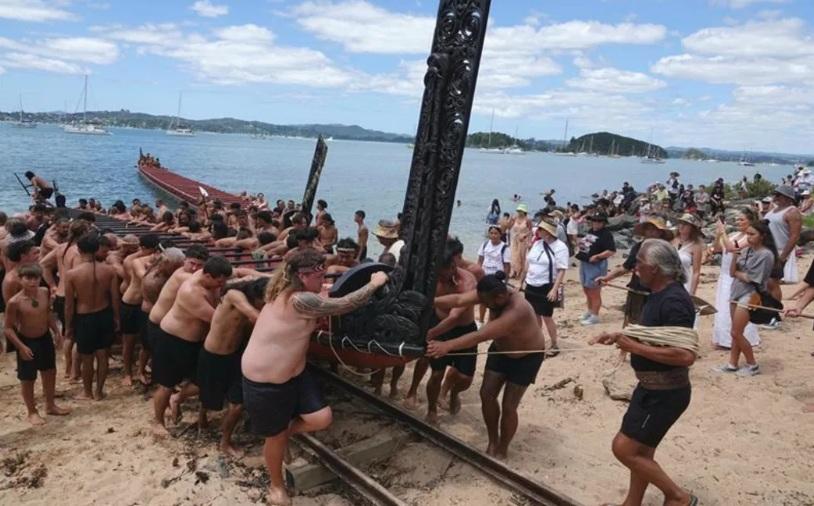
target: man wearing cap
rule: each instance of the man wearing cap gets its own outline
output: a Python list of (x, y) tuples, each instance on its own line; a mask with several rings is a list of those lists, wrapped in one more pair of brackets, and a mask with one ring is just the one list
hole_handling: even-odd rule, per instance
[(775, 188), (773, 200), (776, 206), (766, 213), (764, 217), (767, 221), (779, 254), (778, 262), (782, 269), (778, 268), (773, 272), (768, 284), (768, 290), (777, 300), (782, 300), (782, 292), (780, 286), (781, 280), (787, 283), (798, 283), (798, 277), (796, 261), (795, 248), (799, 239), (802, 226), (802, 216), (796, 206), (797, 197), (793, 188), (786, 185), (782, 185)]
[(384, 247), (383, 253), (390, 253), (396, 258), (396, 262), (398, 262), (402, 248), (405, 244), (403, 240), (399, 238), (399, 227), (391, 221), (387, 220), (380, 220), (378, 223), (376, 228), (373, 233)]
[(597, 278), (607, 275), (608, 259), (616, 253), (616, 247), (612, 233), (605, 228), (608, 218), (606, 214), (599, 212), (590, 216), (591, 230), (579, 241), (579, 251), (575, 257), (580, 261), (580, 278), (586, 298), (587, 310), (580, 321), (581, 325), (593, 325), (599, 323), (598, 315), (601, 305), (601, 285), (596, 282)]
[(642, 284), (636, 271), (636, 260), (643, 241), (649, 239), (662, 239), (668, 241), (672, 240), (673, 234), (664, 219), (658, 216), (651, 216), (645, 222), (637, 224), (634, 228), (634, 235), (641, 236), (642, 240), (634, 244), (624, 262), (609, 273), (595, 280), (599, 285), (604, 285), (617, 278), (628, 273), (633, 273), (627, 286), (630, 290), (627, 295), (623, 327), (632, 324), (638, 324), (640, 319), (642, 309), (647, 296), (642, 293), (650, 293), (649, 289)]

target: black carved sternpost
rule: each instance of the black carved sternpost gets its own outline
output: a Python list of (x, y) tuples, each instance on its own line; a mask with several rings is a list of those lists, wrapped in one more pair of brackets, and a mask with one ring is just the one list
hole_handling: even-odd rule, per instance
[[(438, 264), (443, 255), (454, 203), (456, 188), (464, 149), (487, 22), (490, 0), (441, 0), (426, 74), (419, 123), (401, 223), (401, 234), (406, 243), (400, 258), (400, 264), (391, 274), (390, 284), (368, 306), (340, 318), (334, 330), (334, 341), (344, 347), (367, 347), (369, 351), (408, 354), (422, 354), (436, 287)], [(370, 274), (369, 269), (363, 265), (357, 272), (350, 271), (334, 285), (333, 295), (341, 295), (361, 286)]]
[[(431, 300), (435, 294), (438, 264), (443, 256), (468, 129), (490, 4), (489, 0), (447, 1), (441, 0), (432, 48), (424, 81), (425, 85), (419, 124), (403, 211), (402, 232), (406, 245), (400, 260), (406, 270), (403, 289), (419, 291)], [(430, 310), (423, 314), (421, 329), (426, 331)]]
[(327, 155), (327, 145), (324, 141), (321, 135), (318, 138), (308, 178), (306, 185), (302, 202), (302, 212), (307, 214), (306, 215), (310, 221), (311, 212), (321, 174)]

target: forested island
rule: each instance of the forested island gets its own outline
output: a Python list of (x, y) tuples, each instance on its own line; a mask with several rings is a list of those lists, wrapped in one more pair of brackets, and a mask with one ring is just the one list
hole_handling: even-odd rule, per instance
[(644, 157), (667, 158), (668, 154), (666, 150), (659, 146), (635, 139), (607, 132), (597, 132), (584, 135), (577, 138), (571, 138), (570, 142), (560, 150), (565, 152), (582, 153), (610, 156), (635, 156)]

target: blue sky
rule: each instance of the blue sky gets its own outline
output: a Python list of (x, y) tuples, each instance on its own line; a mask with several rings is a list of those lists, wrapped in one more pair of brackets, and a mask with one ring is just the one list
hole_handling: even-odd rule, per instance
[[(75, 110), (81, 93), (83, 73), (90, 73), (89, 109), (127, 110), (174, 115), (179, 91), (184, 91), (183, 116), (197, 119), (226, 116), (278, 123), (343, 123), (412, 134), (417, 120), (424, 63), (429, 50), (437, 3), (425, 0), (257, 0), (253, 1), (199, 0), (131, 1), (97, 0), (0, 0), (0, 110), (16, 110), (21, 92), (26, 111)], [(568, 118), (570, 136), (604, 129), (654, 141), (659, 144), (810, 153), (814, 127), (814, 2), (807, 0), (493, 0), (470, 131), (487, 130), (494, 110), (494, 129), (524, 137), (561, 138)]]

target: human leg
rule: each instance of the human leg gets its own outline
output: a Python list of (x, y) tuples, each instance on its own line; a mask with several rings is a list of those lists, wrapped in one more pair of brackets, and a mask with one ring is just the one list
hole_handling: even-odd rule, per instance
[(93, 400), (93, 392), (92, 388), (93, 384), (94, 368), (94, 361), (95, 353), (83, 353), (79, 355), (81, 360), (81, 373), (83, 388), (83, 394), (78, 398), (85, 400)]
[(500, 425), (500, 434), (499, 443), (496, 452), (496, 457), (502, 459), (506, 459), (508, 455), (508, 447), (516, 432), (518, 425), (518, 420), (517, 409), (522, 398), (528, 386), (517, 385), (511, 382), (507, 382), (503, 395)]
[(164, 414), (169, 404), (170, 398), (172, 394), (172, 389), (161, 385), (159, 385), (155, 392), (153, 397), (154, 413), (154, 417), (152, 421), (152, 426), (154, 434), (158, 436), (165, 436), (169, 434), (165, 426)]
[(390, 391), (389, 396), (393, 400), (397, 399), (399, 394), (398, 387), (399, 380), (405, 370), (404, 364), (399, 366), (394, 366), (391, 371)]
[(314, 412), (305, 414), (301, 414), (292, 422), (288, 432), (291, 434), (314, 432), (326, 429), (332, 422), (332, 410), (328, 405)]
[(426, 385), (427, 405), (427, 411), (426, 420), (430, 423), (435, 425), (438, 421), (438, 416), (437, 409), (438, 399), (441, 388), (441, 384), (443, 380), (446, 367), (441, 368), (433, 368), (431, 375)]
[(542, 321), (546, 329), (550, 339), (551, 343), (551, 349), (553, 350), (558, 348), (558, 336), (556, 324), (553, 317), (543, 316)]
[(412, 380), (410, 387), (404, 401), (404, 405), (409, 409), (416, 409), (418, 404), (417, 395), (418, 386), (419, 386), (429, 366), (429, 360), (421, 358), (415, 362)]
[(98, 400), (104, 399), (104, 385), (108, 374), (109, 364), (109, 348), (103, 348), (95, 352), (97, 367), (96, 375), (97, 383), (94, 397)]
[(750, 344), (744, 335), (744, 330), (749, 321), (749, 313), (746, 308), (739, 306), (733, 305), (732, 312), (732, 327), (731, 331), (732, 341), (732, 345), (730, 351), (730, 365), (737, 367), (742, 352), (748, 365), (755, 365), (755, 360), (752, 348)]
[(651, 483), (662, 491), (665, 496), (664, 504), (669, 506), (686, 505), (690, 500), (690, 495), (673, 482), (670, 478), (653, 458), (655, 449), (646, 446), (619, 432), (613, 440), (612, 449), (615, 457), (631, 471), (632, 475), (636, 475), (636, 479), (631, 478), (631, 483), (636, 486), (636, 490), (630, 490), (628, 494), (630, 502), (626, 499), (624, 506), (632, 506), (636, 504), (641, 504), (641, 499), (648, 483)]
[(132, 386), (132, 376), (133, 356), (135, 348), (136, 335), (128, 333), (129, 334), (122, 334), (122, 354), (123, 372), (124, 376), (121, 383), (126, 386)]
[(453, 366), (446, 375), (445, 383), (447, 383), (450, 398), (449, 403), (449, 409), (452, 414), (456, 414), (459, 413), (461, 408), (460, 393), (468, 389), (471, 385), (473, 380), (473, 376), (468, 376), (460, 372)]
[(44, 397), (46, 401), (46, 414), (60, 416), (69, 414), (70, 410), (56, 405), (55, 400), (56, 369), (48, 369), (40, 372)]
[(219, 447), (222, 452), (232, 457), (239, 458), (242, 456), (242, 452), (233, 446), (232, 437), (235, 428), (241, 416), (243, 409), (241, 404), (236, 404), (228, 403), (222, 424), (222, 434)]
[(486, 453), (491, 456), (494, 456), (498, 446), (500, 438), (499, 431), (500, 409), (500, 405), (497, 398), (505, 382), (505, 376), (487, 369), (484, 373), (484, 376), (480, 392), (482, 404), (482, 412), (487, 429), (488, 439), (489, 440)]
[(36, 407), (34, 392), (34, 386), (35, 380), (21, 380), (21, 389), (22, 395), (26, 408), (28, 421), (33, 425), (41, 425), (45, 423), (45, 420), (40, 416)]
[(270, 481), (268, 497), (268, 503), (281, 506), (287, 506), (291, 504), (291, 500), (287, 492), (283, 478), (283, 460), (287, 449), (289, 434), (289, 430), (286, 430), (274, 436), (266, 437), (263, 449), (263, 455)]

